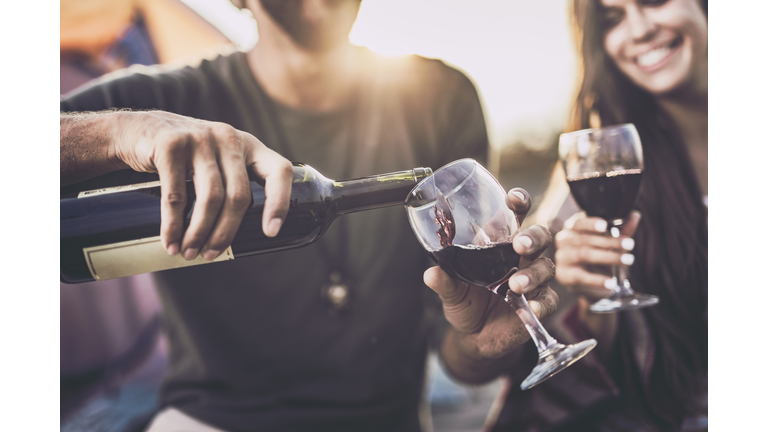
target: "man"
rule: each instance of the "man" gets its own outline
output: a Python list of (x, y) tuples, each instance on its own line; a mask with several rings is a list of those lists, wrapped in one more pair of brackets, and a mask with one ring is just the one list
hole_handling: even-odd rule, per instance
[[(112, 78), (71, 95), (61, 102), (62, 111), (91, 111), (117, 107), (151, 111), (62, 114), (61, 182), (75, 188), (127, 181), (132, 171), (157, 172), (162, 182), (162, 242), (168, 253), (211, 260), (231, 242), (247, 206), (248, 176), (265, 178), (268, 200), (262, 229), (275, 236), (287, 211), (291, 165), (281, 157), (308, 163), (330, 178), (346, 179), (422, 166), (437, 167), (464, 156), (485, 160), (487, 137), (477, 94), (467, 77), (437, 61), (415, 57), (385, 60), (349, 43), (348, 34), (359, 10), (360, 0), (245, 0), (258, 23), (259, 43), (248, 53), (237, 52), (188, 68), (163, 72), (152, 69)], [(400, 207), (348, 215), (335, 222), (321, 240), (305, 248), (154, 274), (163, 303), (171, 362), (161, 396), (162, 409), (149, 430), (314, 430), (419, 431), (418, 406), (422, 392), (428, 336), (435, 330), (431, 309), (435, 295), (422, 287), (422, 278), (440, 297), (448, 324), (437, 336), (445, 366), (457, 378), (477, 384), (498, 375), (528, 336), (513, 310), (486, 290), (456, 282), (435, 266), (422, 275), (427, 261)], [(552, 242), (549, 233), (538, 225), (515, 237), (515, 246), (526, 264), (509, 285), (518, 292), (530, 292), (532, 310), (544, 317), (556, 308), (557, 299), (546, 284), (553, 275), (552, 263), (537, 256)], [(184, 181), (191, 175), (198, 196), (188, 228), (183, 231)], [(524, 191), (512, 190), (507, 203), (523, 218), (531, 203)], [(341, 296), (328, 295), (330, 284), (343, 287)]]

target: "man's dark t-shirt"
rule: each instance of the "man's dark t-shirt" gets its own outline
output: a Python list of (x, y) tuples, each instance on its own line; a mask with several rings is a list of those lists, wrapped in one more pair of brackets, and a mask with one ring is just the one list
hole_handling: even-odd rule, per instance
[[(303, 248), (206, 265), (159, 272), (154, 275), (162, 301), (170, 361), (161, 395), (162, 406), (173, 406), (216, 427), (231, 430), (379, 430), (406, 431), (419, 429), (417, 408), (421, 397), (428, 335), (443, 314), (431, 307), (437, 298), (421, 281), (427, 260), (409, 226), (403, 207), (393, 207), (344, 216), (335, 222), (319, 241)], [(339, 110), (321, 113), (291, 109), (270, 100), (252, 74), (244, 53), (238, 52), (179, 69), (132, 68), (129, 73), (114, 75), (65, 97), (61, 102), (61, 111), (94, 111), (108, 108), (159, 109), (201, 119), (224, 122), (252, 134), (284, 156), (309, 164), (331, 179), (347, 179), (420, 167), (439, 167), (457, 158), (472, 157), (485, 162), (487, 138), (482, 112), (475, 89), (464, 75), (439, 61), (413, 56), (395, 59), (383, 59), (366, 51), (367, 71), (352, 103)], [(348, 307), (338, 312), (322, 293), (332, 271), (340, 271), (350, 288)], [(83, 189), (107, 182), (129, 183), (147, 178), (125, 170), (77, 185)]]

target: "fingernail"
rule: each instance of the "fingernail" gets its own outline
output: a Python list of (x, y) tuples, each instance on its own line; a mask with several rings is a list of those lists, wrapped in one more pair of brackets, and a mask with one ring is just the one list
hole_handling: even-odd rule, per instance
[(629, 266), (633, 264), (635, 258), (634, 255), (630, 254), (622, 254), (621, 259), (622, 264)]
[(168, 255), (173, 256), (179, 253), (179, 245), (176, 243), (172, 243), (170, 244), (169, 244), (166, 251), (167, 251)]
[(525, 196), (523, 193), (516, 190), (514, 190), (510, 192), (519, 198), (520, 198), (521, 201), (525, 202)]
[(515, 275), (517, 276), (513, 276), (514, 281), (520, 286), (523, 291), (527, 287), (530, 282), (530, 280), (528, 276), (524, 275)]
[(617, 287), (617, 282), (615, 278), (610, 278), (604, 282), (604, 287), (608, 289), (613, 289)]
[(595, 222), (595, 230), (599, 232), (605, 232), (607, 229), (607, 222), (603, 220), (599, 220)]
[(628, 251), (634, 250), (633, 249), (635, 245), (635, 241), (631, 238), (626, 238), (622, 239), (621, 244), (622, 248)]
[(269, 235), (274, 236), (278, 233), (282, 223), (282, 219), (278, 218), (274, 218), (269, 222), (268, 227), (268, 233), (265, 234)]
[(221, 252), (217, 250), (206, 250), (202, 255), (205, 260), (209, 261), (213, 261), (219, 256)]
[(531, 238), (527, 236), (519, 236), (518, 238), (520, 243), (527, 249), (531, 248), (533, 243)]
[(184, 255), (183, 255), (186, 260), (192, 260), (196, 258), (199, 250), (196, 248), (189, 248), (184, 251)]

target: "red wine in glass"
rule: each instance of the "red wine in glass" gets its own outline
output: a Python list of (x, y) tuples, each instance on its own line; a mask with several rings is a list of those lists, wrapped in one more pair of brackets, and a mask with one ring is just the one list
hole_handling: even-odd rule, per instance
[(579, 176), (568, 179), (568, 183), (573, 196), (577, 203), (589, 216), (604, 218), (609, 224), (616, 219), (622, 219), (628, 216), (634, 205), (639, 190), (642, 174), (641, 169), (631, 169), (611, 172), (597, 176)]

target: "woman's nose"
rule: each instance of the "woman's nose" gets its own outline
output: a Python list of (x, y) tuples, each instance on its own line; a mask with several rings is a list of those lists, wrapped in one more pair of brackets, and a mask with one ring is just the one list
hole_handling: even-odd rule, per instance
[(628, 7), (626, 13), (627, 21), (629, 29), (629, 32), (634, 41), (638, 42), (642, 42), (651, 38), (654, 33), (656, 26), (643, 8), (633, 5), (632, 7)]

